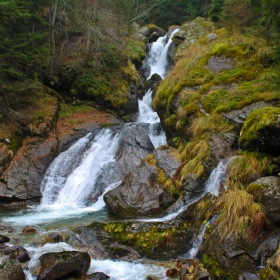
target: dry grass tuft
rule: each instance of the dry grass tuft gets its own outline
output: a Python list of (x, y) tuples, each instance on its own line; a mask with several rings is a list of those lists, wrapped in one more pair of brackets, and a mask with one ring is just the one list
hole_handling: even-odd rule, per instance
[(218, 223), (218, 229), (221, 235), (221, 240), (228, 238), (233, 235), (237, 238), (242, 235), (245, 229), (248, 229), (251, 225), (254, 219), (256, 218), (253, 230), (257, 234), (261, 229), (255, 230), (258, 222), (263, 226), (263, 220), (261, 222), (260, 219), (263, 219), (263, 208), (260, 204), (254, 202), (253, 196), (248, 193), (244, 190), (236, 190), (230, 190), (222, 194), (217, 200), (215, 207), (216, 210), (220, 210), (220, 215), (217, 221)]
[(263, 230), (271, 230), (271, 226), (264, 212), (259, 212), (255, 214), (251, 227), (248, 234), (248, 242), (251, 243), (252, 243), (258, 240), (261, 236)]
[(270, 160), (266, 157), (262, 157), (259, 153), (247, 153), (234, 158), (230, 163), (227, 168), (228, 174), (228, 187), (234, 187), (238, 185), (242, 187), (243, 186), (247, 186), (250, 182), (252, 174), (256, 173), (260, 173), (269, 174), (270, 172), (269, 168), (270, 164)]

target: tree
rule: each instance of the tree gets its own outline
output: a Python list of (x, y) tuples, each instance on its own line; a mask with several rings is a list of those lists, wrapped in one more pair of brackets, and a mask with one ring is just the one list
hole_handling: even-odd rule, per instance
[(22, 0), (0, 0), (0, 64), (2, 75), (0, 76), (3, 80), (3, 75), (9, 78), (18, 78), (32, 75), (34, 71), (38, 70), (38, 66), (42, 58), (42, 52), (44, 51), (45, 39), (47, 35), (44, 29), (45, 25), (44, 19), (30, 9), (30, 2)]

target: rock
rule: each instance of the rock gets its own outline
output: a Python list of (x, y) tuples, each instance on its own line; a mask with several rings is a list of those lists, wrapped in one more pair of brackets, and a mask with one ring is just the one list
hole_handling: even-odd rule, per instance
[(140, 34), (146, 37), (150, 37), (154, 32), (159, 34), (160, 35), (159, 37), (163, 36), (167, 33), (164, 30), (157, 26), (153, 24), (149, 24), (147, 25), (146, 25), (142, 27), (137, 30), (137, 34)]
[(20, 246), (12, 246), (5, 249), (4, 252), (5, 255), (9, 255), (10, 260), (16, 260), (21, 263), (26, 262), (30, 260), (30, 257), (27, 251), (24, 247)]
[(0, 243), (2, 244), (10, 241), (10, 238), (0, 234)]
[(280, 224), (280, 191), (279, 193), (280, 185), (280, 177), (268, 176), (270, 177), (264, 177), (260, 179), (259, 179), (252, 183), (247, 187), (247, 191), (254, 196), (255, 200), (262, 204), (264, 206), (266, 215), (267, 217), (274, 225), (279, 226)]
[(158, 29), (158, 30), (153, 32), (149, 37), (148, 39), (149, 43), (151, 43), (157, 41), (158, 38), (163, 36), (167, 33), (162, 29)]
[(186, 22), (182, 24), (179, 31), (173, 36), (173, 40), (172, 40), (178, 47), (174, 55), (173, 54), (173, 59), (176, 60), (180, 58), (182, 54), (183, 51), (189, 46), (194, 43), (205, 34), (211, 30), (213, 26), (214, 26), (212, 22), (208, 21), (207, 22), (205, 18), (199, 17), (194, 20), (190, 22)]
[(83, 253), (74, 251), (67, 251), (63, 252), (59, 252), (49, 253), (44, 254), (39, 258), (41, 265), (39, 274), (37, 278), (39, 280), (52, 280), (61, 278), (67, 275), (77, 276), (81, 276), (85, 275), (90, 265), (90, 257), (87, 253)]
[(24, 280), (26, 279), (25, 275), (21, 266), (18, 262), (10, 261), (12, 262), (5, 262), (1, 264), (0, 269), (0, 279), (3, 280)]
[(280, 108), (276, 107), (267, 107), (265, 108), (261, 108), (254, 111), (247, 117), (242, 127), (239, 139), (239, 144), (242, 149), (246, 150), (263, 152), (272, 154), (276, 156), (280, 155)]
[(169, 147), (162, 147), (164, 148), (159, 148), (154, 151), (153, 153), (158, 165), (165, 173), (167, 177), (172, 178), (175, 174), (177, 170), (181, 163), (180, 162), (175, 156), (174, 151), (172, 155), (172, 149)]
[(235, 124), (236, 124), (241, 127), (245, 120), (249, 115), (252, 112), (257, 109), (271, 106), (273, 105), (271, 105), (262, 101), (260, 101), (244, 107), (243, 108), (238, 110), (234, 110), (228, 113), (224, 113), (223, 115), (228, 119)]
[(104, 196), (104, 200), (108, 208), (108, 210), (111, 215), (124, 217), (144, 215), (159, 214), (163, 212), (173, 201), (171, 197), (161, 188), (157, 180), (157, 167), (146, 164), (143, 166), (139, 166), (134, 172), (127, 175), (121, 184), (121, 185), (108, 192)]
[(218, 37), (217, 33), (211, 33), (207, 35), (207, 42), (217, 39)]
[(56, 155), (57, 141), (55, 136), (52, 134), (49, 138), (43, 141), (39, 138), (35, 137), (31, 138), (27, 137), (23, 142), (23, 146), (18, 151), (9, 167), (4, 174), (4, 180), (7, 186), (0, 187), (0, 197), (15, 200), (23, 200), (42, 196), (41, 195), (40, 186), (43, 177), (49, 165)]
[(35, 228), (28, 226), (24, 227), (22, 230), (22, 234), (33, 234), (37, 232), (37, 230)]
[(232, 59), (231, 58), (227, 58), (223, 56), (212, 56), (208, 61), (208, 68), (210, 72), (215, 72), (213, 73), (219, 72), (225, 70), (229, 70), (234, 69), (234, 63)]
[(90, 280), (106, 280), (110, 279), (110, 276), (107, 275), (101, 272), (97, 272), (93, 273), (87, 276), (87, 279)]
[[(90, 247), (91, 245), (89, 240), (93, 235), (99, 242), (98, 246), (102, 245), (109, 254), (104, 258), (115, 258), (118, 249), (120, 251), (120, 259), (132, 262), (143, 257), (155, 260), (167, 260), (178, 257), (178, 255), (186, 254), (192, 245), (192, 237), (196, 229), (192, 224), (186, 221), (174, 220), (163, 222), (154, 222), (151, 220), (147, 222), (137, 220), (135, 221), (122, 221), (102, 223), (103, 222), (95, 222), (80, 230), (83, 232), (83, 237), (86, 236)], [(111, 246), (113, 243), (113, 249)], [(181, 244), (178, 247), (177, 244)]]
[(10, 152), (7, 147), (4, 143), (0, 143), (0, 176), (2, 176), (2, 174), (4, 171), (8, 166), (12, 158), (11, 150)]
[(247, 272), (244, 273), (238, 277), (238, 280), (257, 280), (259, 279), (259, 275), (254, 273), (245, 273)]

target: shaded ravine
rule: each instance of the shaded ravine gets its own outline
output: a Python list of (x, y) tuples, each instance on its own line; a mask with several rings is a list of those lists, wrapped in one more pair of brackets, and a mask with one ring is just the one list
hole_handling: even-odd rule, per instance
[[(50, 223), (58, 223), (62, 220), (71, 220), (86, 217), (85, 224), (89, 221), (105, 221), (107, 215), (103, 197), (106, 193), (119, 185), (122, 181), (117, 178), (102, 177), (104, 170), (110, 169), (116, 158), (116, 152), (122, 131), (128, 126), (124, 124), (117, 127), (102, 129), (93, 134), (91, 133), (79, 140), (66, 151), (60, 154), (53, 162), (47, 171), (41, 185), (43, 197), (40, 206), (35, 206), (2, 219), (2, 222), (7, 223), (15, 227), (27, 225), (35, 225), (38, 231), (44, 232)], [(111, 260), (92, 260), (90, 272), (101, 271), (111, 276), (111, 279), (145, 279), (149, 275), (155, 276), (161, 279), (166, 279), (164, 267), (119, 261), (115, 262)], [(152, 91), (148, 90), (145, 96), (139, 102), (139, 112), (136, 124), (149, 124), (149, 136), (154, 147), (157, 148), (166, 143), (166, 136), (161, 127), (159, 117), (152, 109)], [(172, 36), (177, 30), (173, 30), (167, 43), (167, 36), (158, 40), (151, 48), (151, 52), (147, 60), (151, 68), (150, 78), (154, 73), (158, 73), (163, 79), (167, 73), (166, 68), (168, 64), (166, 56)], [(26, 271), (27, 279), (31, 280), (35, 279), (32, 272), (41, 254), (48, 252), (68, 250), (76, 250), (68, 244), (62, 242), (57, 244), (47, 244), (41, 247), (32, 247), (26, 242), (25, 246), (33, 256)], [(225, 175), (226, 168), (225, 164), (220, 164), (213, 172), (205, 186), (205, 190), (201, 196), (208, 192), (218, 195), (221, 180)], [(187, 209), (190, 204), (199, 199), (189, 200), (187, 205), (182, 205), (175, 211), (162, 218), (150, 219), (141, 219), (146, 222), (161, 222), (171, 220)], [(196, 247), (189, 252), (197, 251), (203, 238), (204, 229), (199, 236), (199, 242), (195, 243)], [(189, 254), (194, 257), (194, 252)]]

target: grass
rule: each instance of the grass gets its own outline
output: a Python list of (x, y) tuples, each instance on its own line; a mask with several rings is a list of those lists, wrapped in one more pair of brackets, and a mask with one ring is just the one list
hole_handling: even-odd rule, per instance
[(89, 111), (93, 108), (91, 107), (86, 105), (82, 105), (76, 106), (75, 104), (75, 106), (67, 104), (63, 103), (65, 104), (61, 104), (60, 113), (60, 117), (62, 118), (71, 117), (76, 113), (80, 113)]
[(227, 184), (229, 188), (233, 188), (237, 187), (242, 188), (246, 187), (251, 181), (251, 176), (256, 173), (263, 174), (270, 174), (272, 167), (271, 163), (271, 159), (266, 156), (266, 155), (255, 152), (256, 153), (251, 153), (247, 152), (240, 155), (234, 158), (229, 164), (227, 168), (228, 175), (228, 179)]
[[(233, 189), (235, 190), (229, 190), (222, 194), (217, 200), (214, 208), (219, 209), (220, 213), (219, 217), (217, 221), (218, 225), (218, 229), (222, 240), (233, 236), (237, 238), (241, 237), (245, 230), (249, 228), (252, 224), (255, 218), (257, 218), (261, 215), (265, 215), (263, 211), (263, 207), (259, 204), (255, 202), (253, 196), (244, 190)], [(258, 230), (262, 231), (263, 227)]]
[(205, 139), (211, 134), (215, 132), (216, 133), (227, 133), (233, 130), (234, 126), (228, 123), (228, 121), (224, 119), (221, 115), (217, 114), (213, 114), (208, 116), (203, 116), (195, 120), (190, 127), (189, 130), (192, 134), (193, 138), (198, 139)]
[(241, 131), (241, 135), (239, 138), (239, 143), (241, 143), (245, 141), (251, 141), (257, 138), (260, 131), (269, 129), (269, 128), (273, 127), (277, 127), (280, 123), (280, 109), (279, 107), (273, 108), (275, 107), (264, 107), (266, 108), (261, 108), (257, 110), (254, 110), (247, 118), (244, 123)]

